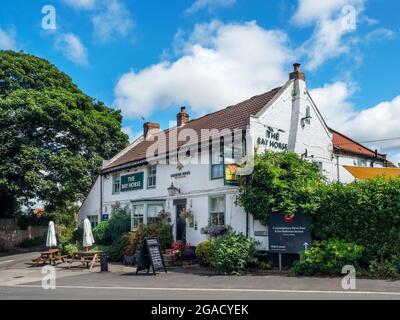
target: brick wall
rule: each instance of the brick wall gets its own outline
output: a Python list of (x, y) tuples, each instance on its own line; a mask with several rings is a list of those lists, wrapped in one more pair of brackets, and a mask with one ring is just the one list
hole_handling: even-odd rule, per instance
[(30, 227), (26, 230), (19, 230), (17, 226), (13, 220), (5, 219), (0, 221), (0, 251), (12, 248), (18, 245), (22, 241), (26, 239), (32, 239), (36, 237), (45, 235), (47, 232), (47, 227), (39, 226)]

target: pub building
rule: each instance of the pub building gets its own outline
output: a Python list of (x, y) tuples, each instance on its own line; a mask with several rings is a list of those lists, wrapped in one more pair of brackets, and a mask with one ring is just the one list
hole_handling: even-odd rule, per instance
[[(176, 127), (161, 131), (158, 123), (145, 123), (143, 135), (109, 161), (105, 161), (101, 172), (79, 211), (79, 222), (88, 217), (94, 226), (100, 221), (111, 218), (116, 204), (127, 207), (131, 214), (133, 232), (140, 224), (145, 224), (158, 219), (159, 212), (163, 210), (170, 213), (175, 239), (196, 245), (208, 238), (204, 231), (208, 226), (221, 225), (229, 225), (235, 230), (255, 239), (260, 242), (260, 250), (268, 250), (268, 229), (240, 207), (235, 204), (235, 198), (238, 188), (235, 182), (235, 169), (241, 161), (251, 170), (251, 155), (255, 152), (262, 152), (266, 149), (276, 151), (293, 151), (308, 161), (315, 163), (330, 181), (352, 182), (354, 178), (344, 166), (357, 167), (386, 167), (388, 163), (386, 156), (368, 148), (348, 137), (329, 127), (324, 120), (306, 87), (305, 76), (300, 69), (300, 64), (294, 64), (294, 69), (286, 83), (282, 86), (216, 112), (191, 120), (184, 106), (178, 114)], [(191, 210), (191, 219), (183, 219), (179, 217), (183, 209)]]

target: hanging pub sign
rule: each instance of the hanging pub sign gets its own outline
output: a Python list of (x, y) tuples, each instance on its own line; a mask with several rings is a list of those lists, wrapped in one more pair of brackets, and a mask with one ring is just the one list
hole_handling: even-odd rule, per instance
[(140, 271), (145, 270), (149, 273), (151, 267), (154, 275), (158, 271), (162, 271), (167, 273), (167, 271), (163, 257), (160, 242), (158, 238), (145, 238), (141, 249), (137, 258), (137, 270), (136, 275)]
[(306, 215), (302, 214), (290, 215), (284, 215), (281, 213), (271, 213), (268, 218), (269, 249), (270, 253), (299, 253), (305, 250), (312, 242), (310, 229), (309, 225), (309, 221)]
[(121, 192), (131, 191), (134, 190), (143, 189), (144, 181), (144, 172), (140, 172), (134, 174), (121, 176)]
[(238, 181), (237, 170), (240, 166), (236, 163), (235, 159), (229, 158), (224, 158), (224, 177), (225, 185), (232, 185), (234, 186), (238, 185)]

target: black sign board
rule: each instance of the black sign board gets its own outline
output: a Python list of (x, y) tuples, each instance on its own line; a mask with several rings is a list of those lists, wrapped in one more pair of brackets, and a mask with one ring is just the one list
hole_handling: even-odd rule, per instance
[(163, 257), (160, 243), (158, 238), (145, 238), (142, 248), (139, 254), (138, 260), (137, 273), (142, 270), (147, 270), (148, 274), (151, 267), (154, 275), (158, 271), (162, 271), (167, 272), (165, 265)]
[(269, 251), (279, 253), (299, 253), (305, 250), (311, 243), (312, 239), (307, 216), (300, 214), (296, 214), (295, 216), (287, 215), (286, 216), (281, 213), (274, 213), (269, 215), (268, 221), (269, 239)]

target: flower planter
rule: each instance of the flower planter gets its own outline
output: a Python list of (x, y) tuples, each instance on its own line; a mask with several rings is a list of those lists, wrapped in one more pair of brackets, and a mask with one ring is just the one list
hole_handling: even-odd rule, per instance
[(188, 247), (184, 249), (183, 254), (183, 259), (186, 260), (194, 260), (195, 258), (195, 247)]

